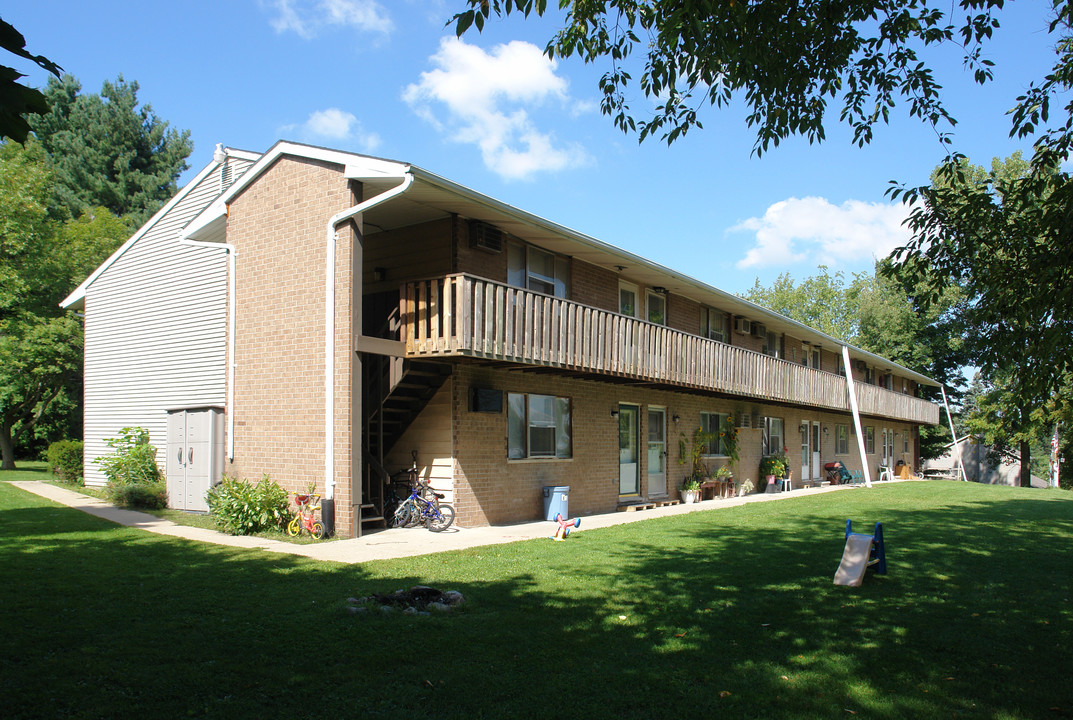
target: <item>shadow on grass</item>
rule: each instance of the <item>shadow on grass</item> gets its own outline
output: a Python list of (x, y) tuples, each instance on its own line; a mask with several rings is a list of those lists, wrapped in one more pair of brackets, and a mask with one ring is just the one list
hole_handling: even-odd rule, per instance
[[(0, 513), (0, 600), (8, 650), (0, 656), (0, 677), (21, 692), (10, 695), (8, 717), (216, 716), (515, 717), (565, 712), (578, 717), (848, 717), (847, 709), (864, 717), (1039, 717), (1071, 710), (1067, 684), (1046, 682), (1044, 671), (1070, 665), (1070, 576), (1071, 502), (1014, 495), (941, 497), (923, 488), (834, 495), (659, 520), (573, 535), (565, 544), (540, 540), (354, 567), (186, 542), (110, 525), (73, 511), (23, 499)], [(461, 590), (470, 602), (452, 616), (349, 615), (345, 598), (421, 584)], [(863, 527), (885, 522), (890, 572), (886, 577), (869, 576), (861, 589), (830, 584), (842, 551), (842, 533), (847, 515)]]

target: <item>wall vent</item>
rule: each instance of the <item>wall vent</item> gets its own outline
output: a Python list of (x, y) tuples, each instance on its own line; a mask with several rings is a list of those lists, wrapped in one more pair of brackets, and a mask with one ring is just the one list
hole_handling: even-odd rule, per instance
[(495, 226), (481, 221), (470, 221), (470, 246), (477, 248), (493, 253), (501, 253), (503, 248), (503, 234), (502, 230)]
[(227, 190), (233, 182), (233, 170), (230, 163), (226, 159), (221, 169), (221, 173), (220, 177), (221, 181), (221, 193)]

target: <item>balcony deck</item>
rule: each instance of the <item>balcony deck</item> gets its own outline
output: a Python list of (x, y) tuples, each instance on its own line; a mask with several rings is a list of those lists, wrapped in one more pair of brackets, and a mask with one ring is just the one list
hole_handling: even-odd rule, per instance
[[(401, 290), (402, 335), (408, 357), (461, 356), (561, 369), (573, 372), (638, 381), (661, 385), (848, 412), (850, 408), (846, 378), (609, 311), (463, 274), (405, 283)], [(860, 413), (916, 423), (938, 424), (939, 407), (930, 402), (857, 381), (855, 385)]]

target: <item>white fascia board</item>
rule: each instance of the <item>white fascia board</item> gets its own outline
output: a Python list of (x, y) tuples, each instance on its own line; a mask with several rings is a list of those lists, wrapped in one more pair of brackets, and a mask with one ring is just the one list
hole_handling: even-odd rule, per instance
[(275, 144), (229, 188), (218, 200), (226, 207), (234, 198), (253, 182), (279, 158), (286, 155), (322, 161), (343, 166), (345, 177), (353, 179), (375, 179), (395, 177), (402, 177), (410, 167), (401, 163), (315, 146), (280, 140)]
[(179, 238), (197, 240), (206, 235), (216, 233), (226, 221), (227, 205), (218, 197), (211, 203), (179, 232)]
[[(180, 239), (187, 239), (198, 240), (205, 236), (219, 234), (222, 230), (226, 219), (227, 205), (221, 194), (179, 232)], [(233, 150), (229, 148), (227, 152), (227, 156), (256, 163), (263, 155), (247, 151)], [(245, 176), (245, 171), (240, 178)], [(248, 172), (252, 168), (246, 168)]]
[(798, 329), (805, 339), (824, 345), (849, 348), (852, 354), (869, 359), (876, 364), (889, 368), (919, 383), (937, 387), (941, 384), (937, 381), (900, 365), (888, 359), (857, 347), (741, 297), (700, 281), (642, 257), (485, 195), (416, 166), (410, 166), (409, 170), (418, 180), (438, 186), (445, 190), (486, 206), (496, 211), (513, 217), (523, 223), (546, 230), (591, 248), (620, 258), (628, 265), (640, 265), (705, 293), (714, 295), (720, 299), (724, 305), (737, 306), (743, 314), (773, 319)]
[(86, 290), (97, 278), (115, 262), (135, 243), (142, 237), (195, 187), (217, 167), (218, 163), (213, 161), (208, 164), (122, 245), (81, 283), (75, 290), (60, 303), (60, 307), (67, 309), (83, 309)]

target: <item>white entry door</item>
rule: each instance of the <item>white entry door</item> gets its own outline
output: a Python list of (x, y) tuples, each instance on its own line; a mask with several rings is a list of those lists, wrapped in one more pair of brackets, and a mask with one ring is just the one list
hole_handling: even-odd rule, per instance
[(639, 496), (639, 407), (635, 405), (619, 404), (619, 451), (620, 479), (619, 496)]
[(666, 414), (665, 409), (650, 407), (648, 411), (648, 453), (647, 457), (648, 493), (650, 497), (666, 496), (667, 492), (666, 467)]
[(812, 423), (812, 470), (811, 479), (815, 481), (821, 480), (823, 476), (821, 461), (821, 446), (820, 442), (821, 432), (821, 425), (818, 421)]

